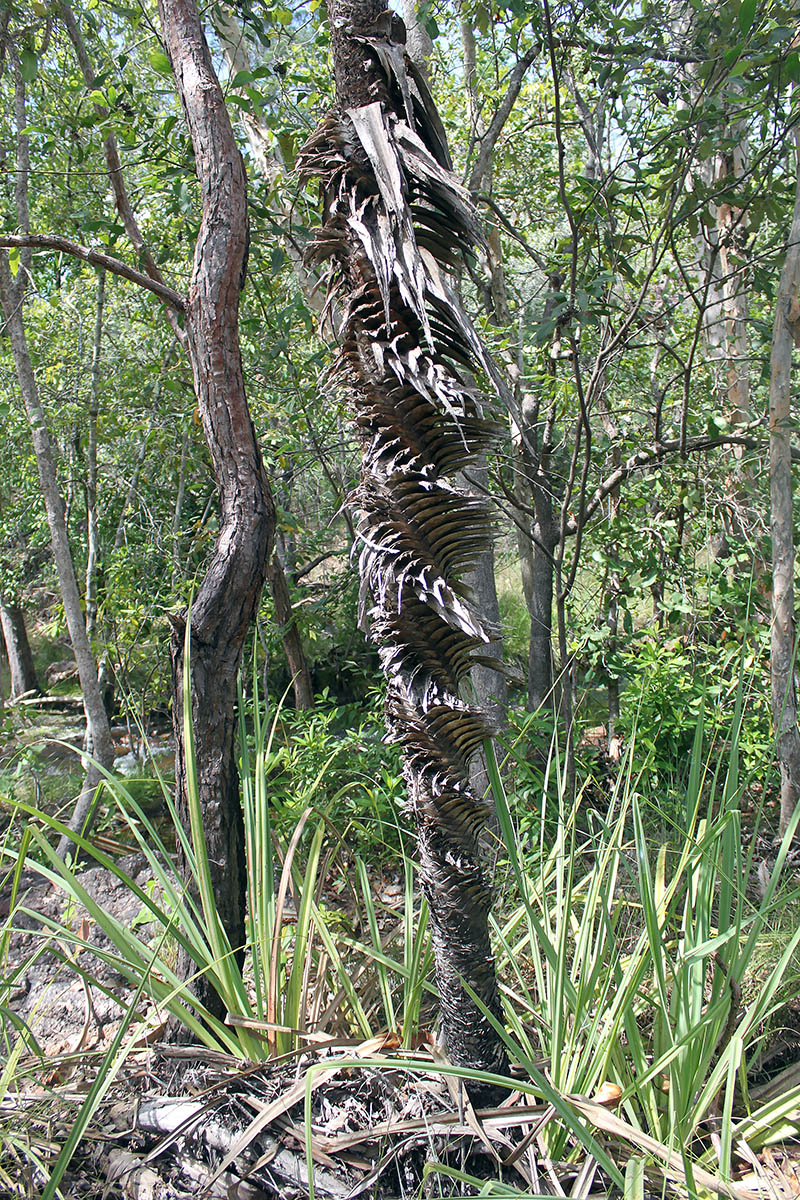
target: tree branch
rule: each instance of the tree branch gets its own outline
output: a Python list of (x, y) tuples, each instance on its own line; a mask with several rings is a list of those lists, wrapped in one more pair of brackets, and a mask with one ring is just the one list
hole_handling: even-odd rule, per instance
[(491, 196), (482, 190), (472, 194), (474, 199), (483, 203), (493, 212), (506, 230), (517, 242), (543, 272), (549, 273), (550, 268), (541, 254), (530, 245), (514, 226), (509, 218)]
[(540, 46), (536, 45), (528, 50), (511, 71), (507, 90), (481, 141), (479, 151), (469, 177), (468, 188), (474, 192), (480, 188), (489, 166), (495, 146), (520, 92), (524, 77), (540, 50)]
[[(157, 283), (164, 285), (164, 281), (149, 246), (140, 229), (126, 188), (115, 135), (110, 129), (104, 140), (104, 145), (107, 167), (118, 213), (147, 275)], [(60, 7), (61, 16), (74, 47), (87, 88), (91, 90), (97, 88), (97, 78), (75, 17), (67, 3), (63, 2)], [(176, 337), (183, 348), (187, 348), (185, 330), (181, 327), (173, 310), (168, 307), (166, 315)], [(95, 110), (99, 118), (105, 120), (109, 117), (108, 109), (95, 99)]]
[[(690, 454), (729, 445), (740, 445), (748, 449), (764, 449), (763, 444), (754, 438), (738, 435), (728, 434), (717, 437), (701, 436), (689, 439), (683, 444), (680, 438), (652, 444), (641, 449), (627, 459), (598, 486), (590, 500), (586, 503), (583, 515), (583, 524), (587, 522), (607, 496), (636, 471), (650, 464), (658, 462), (673, 453)], [(566, 536), (578, 533), (579, 522), (574, 516), (567, 522), (564, 532)]]
[(109, 255), (56, 235), (24, 234), (26, 235), (0, 235), (0, 249), (29, 248), (35, 250), (53, 250), (68, 254), (97, 267), (101, 267), (134, 283), (150, 291), (173, 310), (180, 313), (185, 312), (187, 302), (185, 297), (163, 283), (152, 279), (121, 261)]

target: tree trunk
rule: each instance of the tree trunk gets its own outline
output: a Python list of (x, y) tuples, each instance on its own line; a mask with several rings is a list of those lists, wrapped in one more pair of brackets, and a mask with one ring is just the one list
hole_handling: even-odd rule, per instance
[(96, 317), (91, 370), (90, 399), (88, 419), (86, 492), (87, 524), (87, 554), (85, 600), (87, 633), (90, 639), (94, 634), (97, 617), (97, 580), (100, 557), (97, 479), (97, 430), (99, 414), (99, 398), (104, 304), (105, 298), (105, 271), (101, 269), (98, 274)]
[[(64, 503), (58, 485), (54, 452), (29, 353), (23, 318), (23, 306), (25, 283), (30, 266), (30, 255), (22, 251), (17, 276), (12, 276), (7, 252), (0, 252), (0, 302), (5, 318), (24, 406), (29, 422), (67, 626), (76, 661), (87, 721), (87, 738), (93, 756), (102, 768), (109, 769), (113, 766), (113, 750), (108, 719), (98, 683), (97, 667), (89, 643), (66, 526)], [(29, 232), (28, 186), (29, 156), (24, 82), (16, 69), (16, 105), (17, 145), (15, 190), (18, 226), (22, 232)], [(71, 830), (81, 829), (87, 816), (100, 776), (93, 764), (88, 770), (85, 782), (70, 821)], [(63, 856), (67, 852), (69, 841), (62, 837), (58, 850)]]
[(0, 619), (10, 672), (10, 695), (12, 699), (32, 691), (41, 692), (36, 676), (32, 654), (27, 635), (23, 612), (21, 608), (14, 604), (0, 600)]
[(533, 505), (535, 516), (532, 529), (533, 550), (529, 600), (530, 630), (528, 672), (528, 687), (529, 707), (533, 711), (547, 703), (553, 708), (552, 643), (552, 615), (554, 580), (554, 566), (553, 555), (559, 538), (553, 516), (552, 493), (546, 465), (540, 464), (532, 490)]
[(275, 615), (279, 627), (291, 677), (294, 695), (295, 707), (301, 710), (313, 707), (314, 701), (313, 689), (310, 672), (297, 623), (292, 607), (288, 585), (284, 571), (276, 553), (270, 559), (267, 575), (275, 609)]
[(772, 595), (771, 668), (772, 713), (781, 775), (780, 827), (785, 831), (794, 813), (800, 794), (800, 733), (798, 729), (797, 698), (795, 675), (794, 554), (792, 501), (791, 448), (790, 440), (794, 425), (791, 409), (792, 346), (800, 344), (800, 309), (797, 304), (800, 285), (800, 136), (796, 132), (797, 178), (793, 218), (784, 263), (779, 282), (772, 345), (769, 408), (770, 449), (770, 486), (773, 588)]
[[(461, 470), (472, 470), (496, 432), (469, 377), (451, 365), (457, 360), (467, 372), (482, 369), (501, 391), (503, 383), (443, 275), (467, 243), (479, 237), (469, 197), (452, 174), (443, 129), (422, 76), (404, 59), (400, 18), (383, 11), (383, 0), (335, 0), (330, 10), (337, 104), (300, 155), (303, 171), (323, 176), (325, 223), (317, 244), (317, 257), (334, 261), (334, 284), (344, 303), (341, 368), (350, 390), (364, 447), (360, 508), (362, 602), (388, 679), (387, 713), (391, 737), (402, 745), (410, 809), (418, 829), (421, 879), (430, 907), (444, 1049), (452, 1062), (502, 1073), (508, 1068), (502, 1040), (464, 987), (467, 983), (498, 1022), (502, 1019), (488, 929), (491, 896), (478, 841), (490, 810), (468, 787), (469, 763), (489, 731), (483, 715), (461, 697), (475, 650), (490, 645), (491, 637), (476, 614), (463, 580), (487, 542), (489, 527), (486, 505), (451, 482)], [(434, 264), (432, 247), (441, 247), (441, 266)], [(417, 236), (429, 248), (424, 261)], [(418, 197), (412, 214), (406, 197)]]
[[(487, 715), (492, 735), (496, 735), (508, 725), (508, 689), (504, 666), (500, 611), (496, 584), (494, 546), (490, 541), (473, 568), (464, 575), (464, 582), (472, 592), (476, 610), (481, 621), (492, 636), (492, 641), (482, 650), (482, 658), (487, 660), (473, 667), (471, 674), (472, 700), (478, 710)], [(485, 752), (481, 748), (471, 760), (469, 775), (471, 788), (478, 797), (488, 797), (490, 788), (490, 781)], [(476, 492), (467, 486), (478, 497), (488, 494), (489, 477), (486, 456), (482, 455), (479, 461), (469, 472), (469, 479), (478, 485)], [(497, 662), (497, 668), (490, 664)]]
[[(232, 948), (241, 962), (245, 938), (245, 877), (244, 832), (235, 755), (235, 715), (237, 679), (245, 637), (259, 601), (274, 531), (274, 507), (247, 404), (238, 335), (238, 310), (248, 245), (246, 177), (223, 97), (212, 63), (194, 0), (159, 0), (159, 12), (166, 46), (192, 140), (202, 197), (202, 221), (197, 241), (186, 315), (186, 334), (199, 410), (219, 492), (219, 534), (208, 570), (196, 594), (191, 611), (190, 648), (191, 703), (199, 796), (218, 912)], [(179, 814), (188, 828), (186, 749), (183, 737), (184, 632), (178, 619), (172, 636), (173, 701), (177, 750), (176, 785)], [(224, 1018), (224, 1006), (204, 976), (192, 985), (196, 994), (214, 1015)], [(185, 972), (192, 971), (191, 963), (182, 963)]]

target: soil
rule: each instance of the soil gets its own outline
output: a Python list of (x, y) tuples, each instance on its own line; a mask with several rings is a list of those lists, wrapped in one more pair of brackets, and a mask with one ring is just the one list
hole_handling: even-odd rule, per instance
[[(68, 939), (57, 934), (52, 927), (63, 923), (89, 945), (104, 951), (112, 949), (109, 941), (84, 908), (71, 909), (68, 897), (57, 887), (27, 872), (20, 880), (14, 920), (5, 960), (5, 979), (10, 988), (7, 1008), (29, 1028), (45, 1058), (103, 1046), (115, 1034), (130, 996), (129, 982), (114, 968), (87, 949), (77, 952)], [(88, 867), (77, 874), (78, 883), (103, 909), (131, 928), (144, 920), (144, 908), (124, 883), (104, 867)], [(119, 859), (119, 867), (144, 889), (150, 879), (149, 869), (143, 856), (132, 855)], [(0, 894), (0, 919), (8, 915), (11, 881), (7, 880)], [(95, 982), (88, 983), (79, 971), (84, 965)]]

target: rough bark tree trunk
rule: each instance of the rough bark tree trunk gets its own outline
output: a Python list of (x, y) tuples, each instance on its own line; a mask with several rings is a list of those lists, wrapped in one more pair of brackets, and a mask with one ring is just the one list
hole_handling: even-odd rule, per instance
[(0, 620), (10, 673), (10, 695), (12, 699), (31, 691), (40, 692), (34, 666), (33, 657), (28, 638), (22, 609), (16, 604), (0, 600)]
[(465, 989), (466, 982), (496, 1019), (502, 1019), (488, 929), (490, 894), (478, 841), (490, 810), (468, 787), (469, 762), (488, 731), (482, 715), (461, 697), (474, 651), (491, 643), (463, 585), (464, 573), (475, 563), (489, 533), (486, 507), (452, 482), (459, 471), (470, 470), (496, 432), (466, 372), (482, 368), (500, 391), (503, 384), (442, 273), (458, 259), (459, 247), (479, 236), (469, 198), (452, 174), (443, 130), (423, 78), (403, 54), (403, 24), (377, 0), (335, 0), (330, 9), (337, 104), (300, 155), (304, 173), (322, 175), (326, 220), (317, 242), (317, 257), (334, 259), (337, 291), (346, 301), (341, 368), (353, 401), (364, 447), (360, 510), (362, 596), (373, 601), (368, 617), (388, 681), (387, 712), (391, 734), (402, 746), (410, 809), (418, 829), (421, 881), (430, 905), (443, 1045), (452, 1062), (504, 1073), (508, 1066), (502, 1040)]
[[(158, 0), (165, 43), (192, 140), (202, 197), (202, 221), (196, 245), (186, 316), (186, 334), (199, 410), (219, 492), (219, 533), (209, 568), (196, 594), (191, 611), (190, 648), (191, 707), (194, 730), (197, 778), (216, 904), (231, 947), (241, 961), (245, 937), (245, 890), (244, 832), (235, 755), (235, 716), (237, 677), (245, 638), (259, 601), (274, 532), (274, 507), (247, 404), (238, 335), (238, 311), (248, 246), (246, 175), (194, 0)], [(179, 812), (188, 828), (186, 754), (183, 732), (184, 624), (176, 620), (172, 640), (174, 718), (177, 744), (176, 785)], [(224, 1004), (204, 977), (193, 985), (196, 994), (214, 1015), (224, 1017)]]
[(794, 813), (800, 794), (800, 732), (798, 728), (795, 646), (793, 497), (790, 438), (794, 427), (791, 408), (791, 380), (793, 347), (800, 343), (800, 306), (797, 299), (800, 286), (800, 134), (795, 133), (795, 143), (797, 178), (793, 218), (778, 288), (772, 346), (769, 406), (771, 530), (772, 542), (772, 576), (771, 682), (773, 719), (781, 777), (780, 827), (785, 831)]

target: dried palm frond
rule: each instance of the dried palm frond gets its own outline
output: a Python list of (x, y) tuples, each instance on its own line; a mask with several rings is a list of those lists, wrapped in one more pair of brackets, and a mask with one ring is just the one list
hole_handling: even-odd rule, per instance
[[(444, 131), (425, 82), (406, 57), (400, 19), (357, 0), (334, 0), (331, 15), (339, 101), (300, 153), (300, 172), (321, 177), (324, 223), (310, 252), (312, 261), (330, 261), (330, 299), (341, 311), (339, 372), (351, 396), (364, 447), (362, 482), (358, 493), (362, 614), (377, 645), (388, 682), (387, 711), (390, 738), (402, 745), (410, 808), (418, 828), (422, 882), (430, 905), (442, 1015), (442, 1039), (449, 1056), (460, 1064), (502, 1071), (507, 1066), (502, 1041), (464, 986), (465, 982), (497, 1018), (500, 1006), (488, 933), (490, 891), (481, 861), (479, 837), (488, 815), (487, 805), (469, 790), (469, 763), (489, 732), (484, 715), (467, 701), (464, 684), (480, 649), (493, 638), (463, 580), (489, 542), (491, 519), (486, 503), (459, 486), (454, 477), (490, 446), (500, 427), (475, 379), (482, 379), (503, 396), (501, 377), (459, 302), (448, 276), (483, 240), (471, 198), (452, 172)], [(358, 78), (359, 103), (353, 104), (341, 79)], [(372, 23), (365, 26), (364, 11), (372, 9)]]

